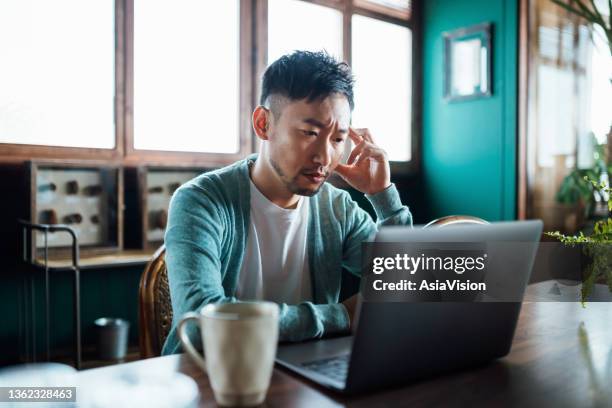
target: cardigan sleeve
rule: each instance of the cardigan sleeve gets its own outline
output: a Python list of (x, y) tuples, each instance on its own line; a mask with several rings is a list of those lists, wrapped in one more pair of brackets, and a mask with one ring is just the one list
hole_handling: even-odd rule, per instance
[(392, 184), (384, 190), (374, 195), (365, 195), (373, 206), (378, 220), (374, 222), (368, 213), (357, 205), (346, 192), (345, 196), (347, 212), (346, 226), (346, 234), (343, 248), (343, 267), (356, 276), (361, 276), (361, 244), (372, 240), (380, 226), (391, 225), (401, 225), (412, 226), (413, 222), (411, 212), (407, 206), (402, 205), (399, 194), (395, 185)]

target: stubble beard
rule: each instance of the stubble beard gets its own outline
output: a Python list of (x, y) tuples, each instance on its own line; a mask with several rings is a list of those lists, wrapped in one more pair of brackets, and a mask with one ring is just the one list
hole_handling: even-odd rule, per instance
[(299, 173), (291, 179), (286, 176), (276, 161), (269, 157), (269, 161), (271, 166), (277, 174), (287, 189), (294, 194), (308, 197), (313, 196), (319, 192), (324, 183), (323, 181), (315, 190), (313, 190), (299, 187), (297, 180), (300, 175)]

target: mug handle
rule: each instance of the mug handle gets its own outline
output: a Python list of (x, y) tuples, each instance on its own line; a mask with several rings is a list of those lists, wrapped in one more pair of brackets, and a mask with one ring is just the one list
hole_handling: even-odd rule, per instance
[(198, 313), (192, 311), (186, 313), (178, 323), (177, 331), (181, 342), (185, 350), (202, 369), (206, 372), (206, 366), (205, 361), (202, 355), (196, 350), (188, 336), (185, 330), (186, 328), (185, 324), (191, 320), (195, 320), (199, 324), (201, 315)]

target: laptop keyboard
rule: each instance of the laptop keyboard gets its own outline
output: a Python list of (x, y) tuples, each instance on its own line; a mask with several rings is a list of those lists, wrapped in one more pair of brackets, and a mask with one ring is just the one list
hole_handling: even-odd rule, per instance
[(350, 354), (346, 354), (344, 355), (338, 356), (331, 358), (323, 359), (305, 363), (302, 363), (302, 366), (307, 369), (319, 373), (336, 381), (345, 382), (348, 374), (348, 369), (350, 358)]

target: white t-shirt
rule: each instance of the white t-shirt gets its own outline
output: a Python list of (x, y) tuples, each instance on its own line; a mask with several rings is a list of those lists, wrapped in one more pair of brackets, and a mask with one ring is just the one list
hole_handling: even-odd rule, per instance
[(301, 196), (295, 209), (285, 209), (269, 201), (250, 180), (250, 223), (244, 257), (240, 273), (236, 297), (241, 300), (266, 300), (280, 303), (295, 304), (312, 299), (307, 249), (307, 229), (309, 214), (309, 200)]

